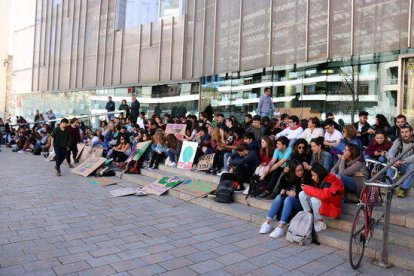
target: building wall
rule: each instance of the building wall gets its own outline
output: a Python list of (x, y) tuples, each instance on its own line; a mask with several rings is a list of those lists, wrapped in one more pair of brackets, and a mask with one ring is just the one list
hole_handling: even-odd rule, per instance
[(108, 0), (37, 0), (33, 82), (32, 91), (50, 91), (83, 89), (138, 84), (144, 84), (193, 79), (203, 76), (298, 63), (411, 48), (413, 36), (410, 26), (409, 8), (411, 0), (364, 1), (360, 0), (254, 0), (188, 0), (185, 16), (166, 18), (154, 23), (117, 31), (114, 27), (116, 1)]
[(33, 59), (34, 42), (35, 36), (34, 29), (35, 31), (35, 17), (36, 1), (30, 0), (22, 0), (18, 1), (11, 1), (12, 5), (14, 5), (11, 11), (13, 13), (11, 17), (13, 26), (12, 42), (13, 48), (11, 50), (13, 57), (12, 93), (12, 94), (29, 93), (32, 89)]
[(3, 22), (0, 26), (0, 41), (3, 41), (0, 44), (0, 117), (3, 118), (6, 111), (6, 102), (8, 91), (7, 87), (8, 69), (10, 65), (11, 67), (11, 62), (9, 54), (9, 45), (8, 41), (9, 37), (9, 16), (10, 2), (7, 0), (5, 1), (0, 1), (0, 16), (3, 20)]

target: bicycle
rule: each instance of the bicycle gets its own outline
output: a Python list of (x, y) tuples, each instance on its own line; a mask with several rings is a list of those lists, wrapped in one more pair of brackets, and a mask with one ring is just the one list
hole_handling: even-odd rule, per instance
[[(374, 234), (374, 227), (383, 219), (384, 215), (382, 208), (383, 201), (380, 188), (385, 188), (394, 193), (393, 179), (394, 181), (398, 174), (398, 169), (392, 166), (389, 168), (394, 170), (394, 174), (391, 178), (385, 175), (387, 174), (381, 175), (378, 182), (370, 183), (365, 182), (364, 187), (361, 193), (356, 213), (353, 221), (349, 243), (349, 256), (351, 267), (355, 269), (359, 268), (361, 262), (363, 257), (366, 246)], [(378, 173), (382, 167), (387, 165), (374, 160), (367, 159), (366, 162), (368, 171), (370, 172), (371, 177)], [(379, 207), (376, 210), (375, 207)]]

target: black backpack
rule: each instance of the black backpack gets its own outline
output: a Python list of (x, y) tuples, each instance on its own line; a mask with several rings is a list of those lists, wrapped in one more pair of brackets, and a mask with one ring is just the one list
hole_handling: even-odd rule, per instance
[(224, 181), (220, 181), (220, 182), (215, 193), (216, 196), (214, 200), (217, 202), (224, 203), (233, 203), (233, 194), (234, 192), (233, 181), (229, 180), (222, 180)]
[(250, 179), (249, 191), (245, 198), (246, 200), (249, 196), (254, 197), (256, 197), (265, 191), (267, 187), (267, 183), (266, 180), (260, 180), (260, 176), (255, 174)]

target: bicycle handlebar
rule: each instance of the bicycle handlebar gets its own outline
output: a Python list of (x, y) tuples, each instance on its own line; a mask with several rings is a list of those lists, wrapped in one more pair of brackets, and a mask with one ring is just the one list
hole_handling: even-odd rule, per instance
[[(369, 159), (365, 159), (366, 164), (367, 163), (371, 163), (377, 165), (382, 165), (380, 166), (385, 167), (388, 165), (384, 163), (382, 163), (380, 162), (375, 160)], [(388, 167), (394, 171), (394, 175), (390, 178), (393, 180), (395, 180), (397, 178), (398, 174), (398, 168), (397, 168), (394, 166), (392, 166)]]
[(374, 187), (384, 188), (389, 189), (393, 187), (394, 185), (385, 184), (381, 183), (371, 182), (364, 182), (364, 185)]

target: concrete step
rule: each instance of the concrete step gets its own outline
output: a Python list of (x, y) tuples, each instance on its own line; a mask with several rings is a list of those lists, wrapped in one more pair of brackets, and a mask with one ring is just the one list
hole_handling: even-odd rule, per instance
[[(392, 244), (388, 244), (389, 259), (390, 263), (398, 267), (414, 272), (414, 251), (411, 249), (403, 246)], [(348, 252), (349, 248), (349, 232), (344, 232), (337, 229), (328, 229), (319, 233), (318, 234), (318, 241), (323, 244), (344, 250)], [(370, 240), (370, 241), (365, 249), (364, 257), (372, 258), (377, 260), (380, 259), (381, 253), (381, 241), (374, 238)]]
[(174, 175), (184, 176), (195, 180), (202, 180), (213, 183), (219, 183), (219, 181), (220, 177), (216, 175), (206, 173), (205, 171), (190, 171), (179, 169), (175, 167), (171, 167), (163, 165), (159, 165), (159, 170), (172, 173)]
[[(394, 207), (396, 206), (391, 206), (391, 215), (390, 220), (391, 224), (395, 225), (409, 228), (414, 229), (414, 210), (407, 210), (402, 208)], [(344, 204), (343, 207), (343, 214), (345, 215), (349, 215), (354, 216), (356, 212), (357, 208), (357, 204)]]
[[(396, 225), (391, 224), (389, 232), (389, 243), (404, 246), (408, 248), (414, 249), (414, 234), (413, 229)], [(326, 223), (329, 228), (334, 229), (340, 230), (349, 234), (351, 231), (354, 215), (342, 214), (340, 219), (332, 220), (326, 220)], [(375, 226), (374, 237), (375, 239), (382, 240), (383, 234), (383, 223), (380, 223)]]
[[(260, 200), (252, 198), (247, 199), (252, 207), (247, 206), (244, 199), (245, 195), (239, 193), (235, 193), (236, 202), (231, 204), (218, 203), (211, 199), (207, 198), (195, 198), (189, 195), (170, 189), (167, 194), (179, 199), (225, 214), (259, 225), (264, 221), (268, 209), (271, 203), (271, 200)], [(398, 218), (394, 221), (404, 225), (390, 225), (389, 261), (397, 266), (414, 272), (414, 249), (412, 230), (404, 227), (407, 222), (408, 217), (406, 212), (396, 216)], [(345, 204), (345, 214), (338, 220), (327, 221), (329, 228), (326, 230), (318, 233), (318, 240), (323, 244), (348, 251), (348, 245), (351, 222), (356, 209), (356, 205)], [(123, 179), (131, 183), (142, 186), (150, 184), (161, 176), (166, 176), (164, 172), (150, 171), (144, 175), (131, 175), (127, 174), (123, 175)], [(380, 251), (382, 232), (381, 225), (378, 225), (373, 237), (367, 247), (364, 256), (376, 259), (380, 257), (381, 251)], [(398, 208), (399, 212), (405, 211)], [(171, 175), (177, 175), (172, 172)]]

